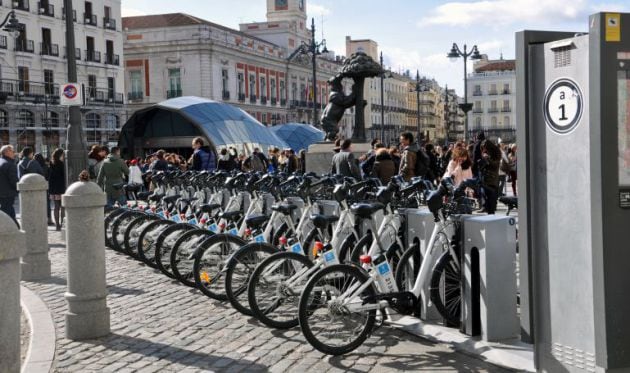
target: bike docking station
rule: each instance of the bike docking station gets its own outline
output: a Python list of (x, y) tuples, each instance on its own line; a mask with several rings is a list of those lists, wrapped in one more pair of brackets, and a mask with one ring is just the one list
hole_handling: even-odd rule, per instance
[(630, 313), (630, 297), (628, 293), (630, 253), (627, 235), (630, 218), (630, 13), (599, 13), (589, 17), (588, 34), (565, 32), (523, 31), (516, 34), (518, 143), (519, 155), (519, 211), (521, 338), (534, 346), (535, 370), (545, 372), (630, 372), (630, 324), (625, 320)]

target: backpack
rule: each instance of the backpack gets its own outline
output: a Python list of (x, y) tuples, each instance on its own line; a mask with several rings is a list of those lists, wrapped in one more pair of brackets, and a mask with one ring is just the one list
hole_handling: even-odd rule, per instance
[(414, 172), (415, 175), (423, 178), (428, 174), (430, 164), (430, 160), (428, 156), (423, 149), (419, 149), (416, 153), (416, 162)]

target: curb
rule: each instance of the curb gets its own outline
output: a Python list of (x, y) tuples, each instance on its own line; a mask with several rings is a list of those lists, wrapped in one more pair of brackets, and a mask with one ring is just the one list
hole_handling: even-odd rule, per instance
[(31, 328), (31, 336), (29, 348), (21, 372), (24, 373), (50, 373), (55, 355), (56, 337), (55, 327), (50, 311), (45, 303), (33, 292), (24, 286), (20, 286), (21, 298), (21, 305), (28, 320)]

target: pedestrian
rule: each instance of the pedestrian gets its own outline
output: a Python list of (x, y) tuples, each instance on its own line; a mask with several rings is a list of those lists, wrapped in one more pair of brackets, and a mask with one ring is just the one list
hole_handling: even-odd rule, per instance
[(403, 132), (400, 137), (400, 143), (402, 147), (402, 154), (400, 167), (399, 171), (399, 175), (402, 176), (405, 181), (409, 181), (416, 176), (416, 169), (417, 153), (419, 149), (413, 142), (414, 140), (413, 134), (410, 132)]
[(468, 151), (462, 146), (453, 149), (451, 159), (448, 164), (445, 172), (443, 176), (444, 178), (449, 177), (453, 178), (453, 183), (456, 187), (463, 181), (467, 179), (473, 178), (472, 168), (472, 162), (469, 155)]
[(15, 198), (18, 194), (17, 188), (18, 178), (18, 173), (14, 158), (15, 158), (15, 154), (13, 146), (9, 145), (5, 145), (0, 148), (0, 210), (7, 214), (15, 222), (19, 229), (20, 225), (17, 221), (14, 208)]
[(399, 173), (400, 164), (401, 160), (400, 151), (398, 147), (396, 146), (391, 146), (388, 151), (395, 165), (395, 174), (398, 175)]
[(268, 167), (268, 171), (271, 172), (275, 172), (279, 170), (279, 157), (280, 153), (278, 148), (274, 147), (271, 147), (269, 151), (268, 158), (269, 163)]
[(219, 170), (226, 171), (230, 171), (233, 169), (232, 160), (226, 148), (222, 148), (219, 154), (217, 165), (217, 169)]
[(98, 175), (96, 169), (96, 164), (103, 160), (100, 153), (101, 149), (99, 145), (92, 145), (92, 146), (88, 155), (88, 170), (91, 181), (95, 181)]
[(341, 144), (339, 153), (335, 154), (332, 159), (332, 174), (342, 175), (346, 177), (351, 177), (357, 180), (361, 180), (360, 170), (358, 166), (357, 162), (352, 153), (352, 143), (350, 139), (345, 139)]
[[(43, 172), (43, 176), (44, 176), (47, 182), (49, 182), (50, 172), (50, 167), (47, 161), (41, 153), (36, 153), (34, 156), (34, 160), (38, 162), (42, 168)], [(54, 224), (51, 217), (50, 198), (50, 193), (47, 191), (46, 205), (48, 225), (50, 226)]]
[(489, 214), (495, 214), (499, 189), (499, 167), (501, 159), (501, 154), (499, 148), (490, 140), (487, 139), (482, 141), (481, 149), (483, 162), (479, 163), (479, 169), (482, 179), (482, 187), (485, 199), (484, 210), (486, 210), (481, 212), (486, 212)]
[(288, 149), (286, 150), (287, 158), (287, 167), (285, 171), (286, 173), (290, 175), (298, 171), (299, 162), (293, 150), (292, 149)]
[(470, 145), (473, 150), (471, 151), (473, 163), (473, 173), (475, 177), (480, 177), (480, 164), (483, 160), (481, 146), (482, 143), (485, 139), (485, 133), (481, 130), (477, 135), (476, 139), (478, 140), (475, 143)]
[(190, 169), (194, 171), (214, 171), (217, 167), (216, 161), (216, 157), (214, 153), (208, 146), (204, 145), (204, 140), (200, 137), (196, 137), (192, 142), (192, 147), (194, 150), (190, 164), (191, 164)]
[(298, 160), (299, 164), (298, 171), (300, 174), (305, 174), (306, 172), (306, 151), (305, 149), (301, 149), (298, 154)]
[(114, 147), (111, 152), (105, 160), (100, 168), (97, 179), (97, 183), (102, 187), (107, 195), (107, 206), (112, 207), (117, 202), (121, 205), (125, 203), (125, 197), (122, 188), (124, 184), (123, 178), (129, 175), (129, 170), (125, 164), (120, 158), (120, 150), (118, 147)]
[(371, 172), (370, 176), (378, 178), (381, 182), (384, 185), (388, 184), (392, 178), (396, 175), (396, 167), (394, 162), (386, 147), (382, 147), (377, 149), (375, 155), (375, 160)]
[(361, 162), (361, 170), (364, 176), (366, 177), (372, 174), (372, 170), (376, 159), (376, 155), (379, 149), (385, 148), (385, 145), (379, 142), (372, 145), (372, 149), (365, 155), (365, 160)]
[(18, 165), (18, 176), (20, 179), (25, 175), (32, 173), (36, 173), (44, 176), (44, 171), (41, 166), (34, 158), (33, 149), (27, 146), (22, 151), (20, 155), (21, 159)]
[(64, 210), (61, 204), (62, 195), (66, 192), (66, 183), (64, 159), (64, 150), (58, 148), (53, 152), (50, 170), (49, 186), (50, 200), (52, 200), (54, 204), (54, 215), (56, 230), (60, 232), (64, 217)]
[(94, 168), (95, 174), (97, 177), (104, 162), (108, 156), (110, 152), (108, 147), (103, 145), (104, 146), (99, 146), (99, 150), (98, 154), (100, 160), (95, 164)]
[(138, 160), (134, 159), (130, 161), (129, 170), (129, 177), (128, 184), (131, 185), (144, 185), (144, 183), (142, 177), (142, 172), (139, 166), (138, 165)]
[(510, 163), (510, 171), (508, 175), (510, 180), (513, 193), (514, 196), (517, 196), (517, 144), (512, 144), (508, 158)]
[(440, 171), (439, 167), (438, 158), (436, 154), (434, 145), (430, 143), (426, 143), (424, 147), (425, 153), (429, 160), (429, 164), (426, 176), (425, 178), (433, 183), (437, 178), (438, 175), (440, 175)]
[(151, 164), (149, 168), (152, 173), (156, 173), (160, 171), (167, 171), (168, 169), (168, 163), (165, 159), (165, 151), (161, 149), (154, 154), (155, 158), (155, 159)]
[(501, 153), (501, 158), (499, 170), (499, 196), (505, 195), (506, 189), (506, 183), (507, 177), (510, 171), (511, 171), (510, 162), (507, 155), (506, 150), (507, 146), (505, 143), (501, 143), (499, 146)]
[(255, 148), (253, 153), (248, 157), (244, 160), (243, 165), (244, 171), (262, 172), (263, 174), (267, 170), (267, 166), (263, 161), (260, 155), (261, 155), (259, 148)]

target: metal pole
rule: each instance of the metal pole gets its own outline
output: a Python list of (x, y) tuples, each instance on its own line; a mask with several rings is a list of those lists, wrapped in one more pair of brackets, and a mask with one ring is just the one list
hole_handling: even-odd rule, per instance
[(315, 27), (314, 18), (312, 18), (312, 26), (311, 33), (312, 31), (311, 47), (313, 71), (313, 125), (317, 126), (319, 122), (318, 118), (317, 97), (317, 86), (316, 69), (317, 45), (315, 39)]
[(449, 113), (449, 102), (448, 89), (448, 85), (446, 85), (445, 88), (445, 120), (446, 134), (445, 145), (448, 145), (449, 139), (449, 134), (450, 130), (449, 121), (450, 116)]
[(416, 81), (416, 85), (417, 105), (417, 130), (418, 134), (417, 135), (417, 140), (419, 144), (420, 140), (421, 129), (420, 120), (420, 84), (419, 69), (417, 72)]
[(383, 71), (380, 77), (381, 87), (381, 130), (380, 141), (384, 143), (385, 124), (384, 121), (384, 80), (383, 59), (383, 55), (381, 51), (380, 56), (380, 61), (381, 67)]
[[(67, 132), (66, 147), (66, 175), (67, 185), (71, 185), (74, 181), (78, 180), (79, 173), (87, 168), (87, 151), (83, 140), (81, 124), (81, 115), (79, 106), (69, 106), (69, 120)], [(68, 72), (68, 81), (72, 83), (78, 83), (76, 64), (75, 49), (74, 26), (73, 15), (72, 0), (64, 0), (64, 4), (66, 19), (66, 40)]]
[[(467, 60), (468, 56), (467, 51), (467, 47), (468, 46), (464, 45), (464, 51), (463, 55), (464, 61), (464, 81), (465, 85), (464, 90), (464, 104), (468, 104), (467, 99)], [(464, 137), (464, 141), (467, 142), (468, 140), (468, 130), (469, 126), (468, 119), (468, 113), (466, 110), (465, 115), (465, 124), (464, 131), (465, 129)]]

